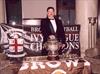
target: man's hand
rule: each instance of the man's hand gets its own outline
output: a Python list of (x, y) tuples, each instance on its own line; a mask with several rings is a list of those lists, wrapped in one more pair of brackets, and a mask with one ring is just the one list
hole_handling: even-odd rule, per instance
[(61, 48), (62, 50), (65, 46), (65, 44), (62, 44)]
[(55, 35), (50, 35), (49, 38), (51, 39), (55, 39), (56, 38)]

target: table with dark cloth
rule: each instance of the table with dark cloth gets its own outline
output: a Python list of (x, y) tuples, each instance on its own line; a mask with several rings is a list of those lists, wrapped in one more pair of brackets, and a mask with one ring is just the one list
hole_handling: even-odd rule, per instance
[(86, 61), (80, 61), (77, 59), (75, 60), (55, 60), (51, 61), (47, 60), (37, 60), (33, 61), (35, 60), (28, 61), (24, 61), (18, 73), (19, 74), (91, 74), (91, 70), (90, 63), (89, 62), (85, 60)]

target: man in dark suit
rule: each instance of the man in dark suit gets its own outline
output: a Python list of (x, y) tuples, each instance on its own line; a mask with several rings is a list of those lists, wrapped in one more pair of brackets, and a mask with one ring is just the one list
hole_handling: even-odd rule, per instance
[[(62, 47), (60, 48), (64, 48), (65, 46), (65, 40), (66, 42), (64, 30), (62, 23), (63, 22), (56, 17), (55, 16), (55, 9), (52, 7), (48, 7), (47, 10), (47, 18), (41, 20), (41, 28), (40, 29), (43, 36), (43, 43), (45, 43), (49, 37), (56, 36), (56, 37), (58, 40), (58, 41), (62, 43)], [(47, 55), (47, 53), (48, 53), (46, 49), (43, 49), (42, 52), (43, 55)], [(59, 50), (60, 54), (62, 53), (61, 49), (60, 52)]]

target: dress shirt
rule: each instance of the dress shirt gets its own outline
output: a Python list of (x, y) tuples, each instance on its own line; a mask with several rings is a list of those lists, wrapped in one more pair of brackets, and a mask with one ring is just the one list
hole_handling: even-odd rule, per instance
[(50, 20), (51, 23), (55, 32), (56, 32), (57, 28), (55, 20)]

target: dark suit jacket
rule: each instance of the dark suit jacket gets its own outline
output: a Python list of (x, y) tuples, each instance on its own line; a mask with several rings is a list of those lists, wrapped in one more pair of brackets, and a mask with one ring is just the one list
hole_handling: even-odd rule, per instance
[(66, 38), (65, 40), (65, 34), (63, 26), (61, 20), (60, 20), (56, 18), (55, 19), (57, 27), (57, 29), (56, 33), (55, 33), (52, 25), (49, 19), (47, 18), (43, 19), (41, 21), (41, 28), (40, 29), (43, 36), (44, 41), (43, 42), (43, 43), (47, 41), (49, 35), (53, 35), (51, 34), (55, 35), (60, 42), (65, 43)]

